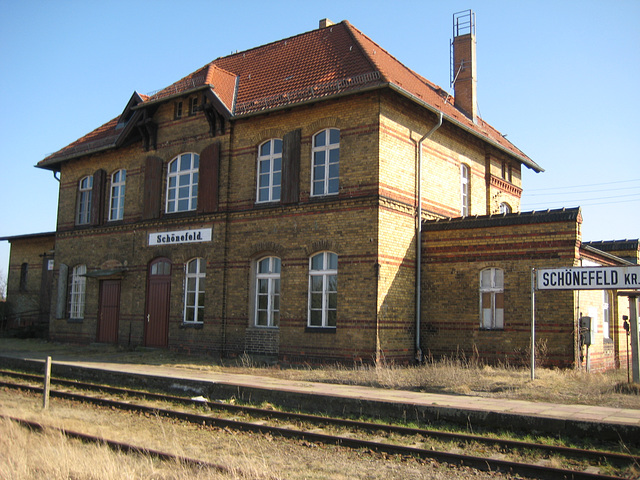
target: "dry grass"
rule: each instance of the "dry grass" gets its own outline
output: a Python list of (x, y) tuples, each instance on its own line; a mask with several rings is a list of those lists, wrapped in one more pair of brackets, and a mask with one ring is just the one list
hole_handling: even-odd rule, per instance
[(474, 360), (461, 357), (442, 361), (432, 361), (420, 366), (374, 365), (359, 363), (352, 366), (335, 365), (319, 367), (313, 366), (284, 368), (278, 365), (264, 365), (244, 355), (233, 361), (220, 362), (208, 356), (186, 356), (163, 350), (128, 350), (112, 346), (98, 345), (78, 347), (33, 340), (0, 339), (0, 352), (27, 352), (51, 355), (54, 360), (80, 358), (104, 361), (165, 365), (192, 370), (260, 375), (292, 380), (361, 385), (385, 388), (462, 395), (472, 395), (556, 403), (583, 404), (640, 409), (640, 385), (628, 385), (626, 368), (602, 373), (588, 373), (576, 370), (536, 369), (536, 379), (531, 381), (529, 369), (505, 365), (499, 367), (484, 365)]
[(403, 459), (393, 456), (381, 457), (367, 452), (249, 433), (234, 432), (224, 429), (205, 427), (159, 417), (138, 414), (53, 399), (49, 410), (42, 411), (40, 396), (0, 388), (0, 415), (22, 418), (43, 424), (67, 429), (210, 462), (228, 468), (229, 474), (188, 469), (174, 462), (160, 462), (144, 456), (116, 454), (105, 448), (68, 440), (57, 433), (40, 434), (31, 433), (9, 421), (0, 421), (0, 479), (32, 480), (44, 478), (53, 480), (118, 479), (139, 478), (184, 480), (189, 479), (281, 479), (384, 480), (400, 478), (447, 480), (472, 477), (479, 480), (495, 478), (511, 478), (490, 473), (476, 472), (465, 467), (455, 467), (429, 460)]
[(35, 479), (90, 479), (113, 480), (151, 478), (159, 480), (168, 479), (180, 480), (197, 479), (234, 478), (214, 471), (191, 468), (177, 462), (162, 462), (148, 456), (128, 455), (115, 452), (101, 444), (89, 444), (67, 438), (57, 430), (48, 430), (43, 433), (35, 433), (9, 420), (0, 419), (0, 452), (0, 478), (20, 480)]

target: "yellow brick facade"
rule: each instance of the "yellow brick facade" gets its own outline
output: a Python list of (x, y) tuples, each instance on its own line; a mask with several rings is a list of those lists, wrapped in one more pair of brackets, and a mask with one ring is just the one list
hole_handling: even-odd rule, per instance
[(48, 332), (49, 308), (51, 297), (51, 284), (54, 266), (54, 256), (55, 234), (50, 232), (45, 234), (29, 235), (10, 238), (11, 246), (11, 251), (7, 281), (7, 297), (8, 301), (1, 319), (0, 329), (10, 331), (26, 329), (35, 335), (46, 336)]
[[(620, 263), (600, 252), (581, 249), (580, 226), (582, 220), (578, 208), (569, 211), (531, 212), (515, 216), (500, 215), (426, 223), (422, 241), (424, 260), (422, 267), (424, 281), (422, 295), (422, 346), (427, 354), (436, 357), (461, 355), (483, 361), (509, 363), (524, 366), (529, 364), (532, 314), (531, 303), (531, 269), (585, 266), (612, 266)], [(577, 367), (598, 371), (619, 367), (621, 356), (626, 361), (620, 317), (626, 310), (613, 290), (605, 294), (603, 290), (570, 291), (541, 290), (536, 293), (535, 305), (536, 345), (538, 362), (544, 366)], [(504, 326), (498, 328), (484, 328), (481, 315), (481, 272), (498, 267), (504, 274), (503, 293)], [(592, 343), (588, 350), (580, 341), (579, 319), (583, 316), (593, 316)], [(606, 313), (608, 321), (602, 321)]]
[[(154, 118), (158, 125), (157, 148), (146, 152), (138, 143), (65, 162), (61, 171), (57, 260), (69, 266), (85, 264), (89, 271), (101, 272), (113, 265), (126, 272), (122, 275), (118, 344), (144, 344), (149, 263), (162, 256), (172, 262), (168, 348), (236, 355), (243, 352), (274, 355), (289, 361), (337, 360), (344, 361), (408, 361), (414, 357), (415, 324), (417, 140), (435, 124), (436, 116), (389, 92), (379, 91), (235, 120), (221, 135), (212, 136), (202, 113), (176, 120), (172, 101), (159, 106)], [(471, 213), (486, 213), (485, 153), (481, 144), (466, 145), (468, 135), (446, 125), (423, 145), (422, 192), (423, 218), (451, 217), (460, 215), (460, 163), (469, 165), (471, 173)], [(207, 214), (162, 214), (156, 219), (144, 219), (145, 160), (151, 156), (163, 159), (161, 213), (165, 210), (167, 184), (166, 165), (176, 156), (187, 152), (200, 153), (212, 143), (220, 144), (218, 210)], [(257, 203), (257, 149), (262, 143), (300, 129), (299, 200), (293, 205)], [(106, 198), (113, 172), (126, 168), (127, 175), (124, 220), (110, 223), (105, 205), (101, 226), (75, 226), (78, 182), (98, 169), (106, 171)], [(335, 329), (308, 328), (309, 257), (323, 250), (338, 254), (338, 323)], [(315, 199), (311, 194), (313, 134), (328, 127), (340, 130), (339, 194)], [(278, 328), (255, 327), (255, 262), (267, 256), (279, 257), (282, 263), (280, 324)], [(77, 341), (94, 341), (99, 325), (101, 276), (88, 277), (85, 313), (82, 323), (65, 317), (52, 319), (52, 337)], [(184, 267), (193, 257), (206, 259), (204, 322), (196, 326), (184, 324)], [(212, 242), (176, 246), (148, 246), (150, 233), (212, 228)], [(199, 188), (210, 188), (204, 181)]]
[[(137, 143), (65, 162), (61, 168), (56, 265), (87, 265), (85, 313), (81, 321), (69, 318), (67, 304), (64, 315), (51, 314), (51, 338), (86, 343), (99, 340), (102, 286), (105, 278), (119, 280), (120, 292), (117, 343), (129, 346), (144, 345), (149, 299), (149, 264), (161, 257), (171, 261), (169, 317), (166, 346), (172, 349), (234, 356), (243, 353), (273, 356), (288, 362), (343, 361), (377, 361), (410, 362), (416, 355), (415, 289), (416, 275), (417, 141), (437, 123), (437, 117), (390, 92), (378, 91), (235, 120), (220, 135), (211, 135), (202, 112), (176, 121), (171, 101), (157, 109), (157, 148), (146, 151)], [(504, 227), (489, 222), (485, 228), (440, 228), (453, 220), (472, 223), (479, 218), (497, 218), (500, 202), (519, 209), (521, 166), (447, 122), (423, 143), (422, 206), (426, 229), (422, 237), (421, 349), (428, 356), (464, 354), (492, 361), (525, 362), (529, 348), (530, 297), (528, 273), (533, 266), (576, 265), (580, 258), (579, 220), (527, 223)], [(585, 364), (575, 330), (580, 308), (602, 308), (602, 294), (590, 304), (593, 293), (545, 292), (537, 311), (540, 353), (548, 364), (565, 366)], [(218, 186), (200, 182), (199, 189), (217, 188), (218, 209), (209, 213), (166, 214), (167, 164), (180, 153), (201, 153), (214, 143), (220, 146)], [(257, 149), (263, 142), (300, 130), (299, 199), (294, 204), (257, 203)], [(108, 203), (112, 173), (126, 168), (126, 194), (123, 220), (110, 222), (106, 204), (99, 225), (76, 226), (78, 181), (100, 169), (107, 173), (103, 201)], [(324, 250), (338, 255), (337, 328), (309, 328), (309, 258)], [(313, 134), (328, 127), (340, 130), (340, 174), (338, 195), (315, 198), (311, 195)], [(281, 260), (279, 327), (256, 327), (256, 264), (267, 256)], [(505, 328), (498, 331), (480, 329), (478, 280), (482, 269), (499, 266), (505, 273)], [(202, 323), (185, 323), (185, 267), (193, 258), (202, 258), (206, 266), (205, 299)], [(611, 323), (611, 343), (599, 337), (589, 353), (590, 368), (605, 369), (620, 363), (620, 324)], [(145, 218), (145, 186), (149, 156), (162, 159), (160, 218)], [(149, 245), (150, 236), (168, 232), (211, 229), (211, 241), (178, 245)], [(469, 167), (470, 218), (461, 218), (461, 164)], [(611, 318), (617, 318), (617, 302), (612, 303)], [(51, 299), (51, 311), (56, 311), (57, 298)]]

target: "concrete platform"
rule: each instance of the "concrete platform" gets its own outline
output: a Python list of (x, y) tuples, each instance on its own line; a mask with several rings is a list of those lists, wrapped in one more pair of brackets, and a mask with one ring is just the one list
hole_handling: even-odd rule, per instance
[[(481, 427), (500, 428), (524, 432), (580, 436), (587, 435), (640, 446), (640, 410), (581, 405), (571, 405), (459, 395), (415, 392), (356, 386), (284, 380), (269, 377), (194, 370), (175, 367), (122, 363), (102, 359), (98, 361), (59, 358), (53, 357), (52, 375), (64, 376), (137, 388), (147, 387), (178, 395), (201, 395), (211, 400), (227, 400), (231, 398), (253, 402), (265, 402), (291, 409), (318, 413), (363, 416), (378, 418), (395, 418), (427, 425), (441, 421), (457, 423), (471, 430)], [(2, 352), (0, 356), (0, 368), (11, 366), (42, 373), (45, 354), (24, 352)]]

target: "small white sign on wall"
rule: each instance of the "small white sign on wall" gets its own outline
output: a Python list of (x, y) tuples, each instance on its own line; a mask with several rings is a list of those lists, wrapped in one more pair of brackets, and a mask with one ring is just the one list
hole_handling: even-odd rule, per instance
[(148, 238), (148, 246), (167, 245), (176, 245), (192, 243), (209, 242), (212, 240), (212, 228), (202, 228), (204, 229), (183, 230), (177, 231), (161, 232), (149, 233)]

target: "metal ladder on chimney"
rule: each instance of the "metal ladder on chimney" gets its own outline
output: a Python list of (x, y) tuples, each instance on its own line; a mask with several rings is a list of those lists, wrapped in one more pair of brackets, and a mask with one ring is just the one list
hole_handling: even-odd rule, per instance
[(453, 37), (450, 42), (450, 86), (451, 88), (454, 84), (460, 69), (465, 66), (461, 64), (457, 70), (454, 64), (453, 39), (458, 36), (469, 34), (475, 35), (475, 31), (476, 27), (475, 22), (475, 14), (471, 9), (454, 13), (453, 16)]

